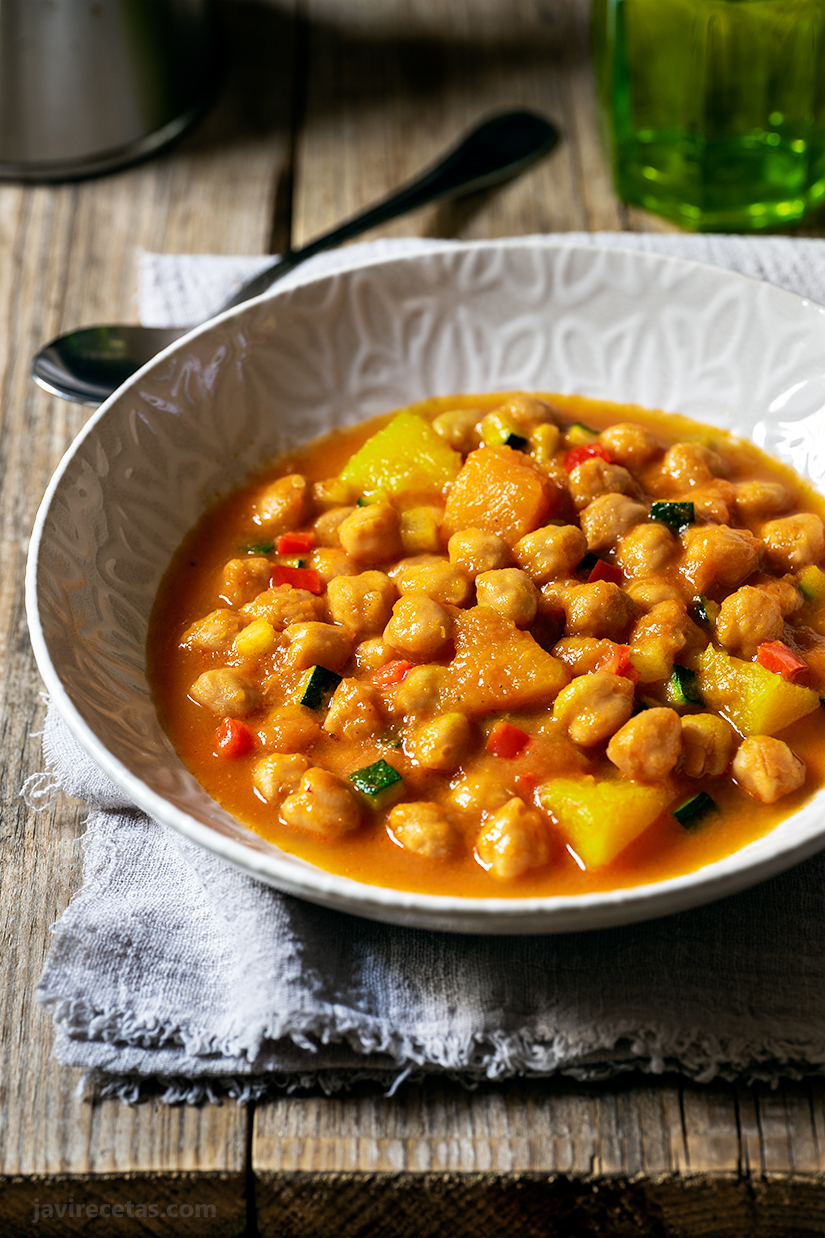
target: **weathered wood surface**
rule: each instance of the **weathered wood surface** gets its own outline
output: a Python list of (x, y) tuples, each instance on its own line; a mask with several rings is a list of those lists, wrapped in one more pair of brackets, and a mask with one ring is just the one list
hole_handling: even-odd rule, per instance
[[(457, 204), (429, 208), (374, 234), (485, 237), (550, 230), (669, 229), (667, 224), (617, 203), (597, 139), (584, 7), (576, 0), (300, 0), (271, 1), (229, 0), (227, 30), (238, 47), (237, 65), (217, 107), (202, 128), (173, 151), (141, 167), (80, 185), (28, 188), (0, 185), (0, 518), (0, 701), (3, 743), (0, 890), (0, 1233), (30, 1233), (34, 1202), (174, 1206), (215, 1208), (215, 1214), (175, 1216), (174, 1231), (312, 1236), (501, 1235), (801, 1235), (825, 1233), (825, 1082), (790, 1084), (776, 1091), (719, 1083), (703, 1087), (670, 1078), (585, 1087), (565, 1080), (509, 1083), (468, 1091), (444, 1081), (403, 1087), (391, 1101), (370, 1087), (342, 1097), (280, 1097), (246, 1110), (229, 1103), (197, 1109), (84, 1101), (75, 1095), (78, 1077), (50, 1060), (51, 1024), (31, 1000), (54, 922), (78, 884), (83, 808), (60, 798), (37, 814), (19, 798), (24, 777), (39, 769), (40, 685), (27, 639), (21, 587), (27, 537), (47, 479), (89, 411), (45, 396), (28, 379), (29, 358), (41, 341), (75, 324), (135, 318), (134, 250), (256, 253), (301, 243), (412, 175), (477, 118), (504, 106), (533, 106), (558, 122), (564, 141), (550, 159), (513, 184)], [(105, 1232), (99, 1218), (50, 1221), (54, 1233)], [(138, 1233), (170, 1232), (170, 1217), (118, 1221)]]

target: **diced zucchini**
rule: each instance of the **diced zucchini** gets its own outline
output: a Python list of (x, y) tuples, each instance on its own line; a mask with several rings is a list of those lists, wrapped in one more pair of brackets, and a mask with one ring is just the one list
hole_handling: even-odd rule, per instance
[(692, 829), (699, 825), (709, 814), (719, 812), (718, 804), (705, 792), (701, 791), (682, 802), (675, 810), (671, 813), (685, 829)]
[(266, 542), (247, 545), (242, 547), (240, 553), (251, 555), (264, 555), (268, 554), (274, 550), (275, 546), (275, 542)]
[(671, 531), (677, 535), (690, 525), (695, 523), (695, 511), (693, 502), (654, 501), (651, 505), (650, 514), (651, 519), (665, 524)]
[(326, 707), (330, 698), (341, 680), (341, 676), (325, 667), (318, 665), (313, 665), (303, 678), (297, 694), (297, 703), (314, 710), (319, 710)]
[(298, 568), (305, 568), (307, 565), (307, 560), (297, 557), (289, 557), (279, 556), (276, 562), (278, 566), (286, 566)]
[(721, 609), (720, 604), (710, 599), (703, 595), (699, 595), (694, 601), (694, 608), (695, 614), (699, 621), (706, 624), (715, 624)]
[(696, 673), (683, 666), (675, 664), (670, 676), (665, 685), (665, 697), (669, 705), (678, 706), (699, 705), (703, 704)]
[(597, 780), (590, 775), (577, 778), (555, 778), (539, 788), (540, 801), (554, 816), (576, 852), (587, 868), (596, 869), (608, 864), (665, 811), (673, 797), (672, 788), (666, 784), (653, 786), (624, 780)]
[(580, 562), (575, 569), (577, 573), (584, 573), (589, 575), (599, 560), (598, 556), (592, 552), (588, 552)]
[(786, 680), (755, 662), (749, 663), (733, 657), (710, 644), (699, 658), (699, 688), (707, 706), (723, 714), (743, 736), (773, 735), (819, 708), (819, 696), (815, 691)]
[(599, 438), (599, 432), (583, 423), (578, 422), (571, 425), (565, 435), (566, 444), (570, 448), (589, 445)]
[(349, 775), (350, 780), (372, 808), (378, 811), (388, 807), (402, 796), (404, 789), (404, 782), (400, 773), (386, 761), (380, 759), (374, 763), (358, 770)]
[(446, 485), (454, 479), (463, 464), (461, 454), (449, 446), (423, 417), (404, 409), (394, 417), (391, 422), (376, 433), (353, 455), (340, 474), (340, 479), (350, 484), (366, 498), (380, 490), (393, 501), (401, 500), (413, 506), (416, 499), (420, 502), (440, 498)]
[(812, 604), (814, 609), (825, 607), (825, 572), (815, 565), (808, 565), (800, 575), (797, 582), (800, 591), (808, 603)]

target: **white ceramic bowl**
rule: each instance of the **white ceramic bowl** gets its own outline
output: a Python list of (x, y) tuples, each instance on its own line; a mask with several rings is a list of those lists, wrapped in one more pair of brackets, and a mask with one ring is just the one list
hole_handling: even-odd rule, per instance
[(144, 653), (147, 623), (158, 582), (184, 534), (218, 494), (237, 485), (264, 460), (325, 430), (432, 395), (519, 389), (571, 392), (677, 411), (756, 438), (820, 482), (824, 473), (825, 309), (773, 287), (710, 267), (638, 252), (514, 240), (438, 248), (423, 254), (359, 265), (259, 299), (191, 333), (130, 380), (91, 419), (60, 465), (44, 498), (34, 529), (27, 579), (27, 601), (33, 646), (47, 689), (79, 740), (114, 781), (145, 811), (266, 882), (327, 906), (401, 924), (474, 933), (538, 933), (575, 930), (645, 919), (720, 897), (796, 863), (825, 845), (825, 791), (762, 839), (696, 872), (658, 883), (586, 896), (483, 900), (428, 896), (375, 887), (321, 871), (265, 842), (219, 807), (181, 765), (159, 725), (146, 683)]

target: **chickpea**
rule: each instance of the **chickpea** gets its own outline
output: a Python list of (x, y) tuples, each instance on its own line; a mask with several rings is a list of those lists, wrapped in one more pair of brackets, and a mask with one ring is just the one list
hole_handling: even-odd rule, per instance
[(788, 576), (781, 578), (766, 576), (754, 579), (754, 586), (777, 602), (784, 619), (800, 610), (804, 604), (804, 599), (792, 578)]
[(622, 642), (626, 636), (632, 622), (637, 618), (638, 610), (631, 598), (615, 582), (597, 581), (569, 588), (564, 598), (564, 609), (566, 617), (565, 634), (570, 635), (592, 636)]
[(632, 577), (648, 577), (664, 568), (675, 555), (680, 544), (667, 527), (659, 521), (646, 524), (640, 524), (619, 540), (616, 556), (616, 561), (626, 575)]
[(298, 704), (289, 704), (271, 709), (257, 728), (257, 736), (262, 746), (266, 749), (281, 753), (293, 753), (306, 751), (320, 738), (321, 728), (318, 719), (312, 710)]
[(227, 649), (232, 643), (235, 636), (244, 627), (244, 621), (233, 609), (221, 608), (207, 615), (190, 626), (185, 633), (180, 643), (182, 648), (195, 649), (205, 652), (218, 652)]
[(381, 632), (388, 622), (398, 593), (396, 586), (385, 573), (375, 570), (368, 570), (356, 576), (340, 576), (329, 582), (327, 594), (330, 613), (334, 623), (346, 628), (358, 637)]
[(726, 525), (730, 524), (730, 516), (735, 500), (735, 487), (729, 482), (719, 478), (710, 483), (696, 488), (687, 492), (684, 497), (688, 501), (693, 502), (696, 520)]
[(497, 878), (505, 880), (515, 879), (531, 869), (541, 867), (547, 863), (550, 851), (547, 830), (543, 817), (534, 809), (530, 808), (518, 797), (514, 797), (489, 817), (479, 835), (476, 845), (477, 854), (483, 866)]
[(650, 462), (659, 450), (657, 441), (652, 433), (645, 427), (637, 423), (625, 422), (611, 426), (600, 434), (600, 440), (615, 462), (630, 468), (638, 468)]
[(312, 487), (312, 498), (316, 509), (327, 511), (334, 508), (349, 507), (354, 506), (357, 496), (351, 485), (337, 477), (332, 477), (314, 483)]
[(584, 534), (575, 525), (547, 525), (521, 538), (514, 547), (514, 556), (519, 567), (524, 571), (540, 586), (555, 578), (565, 578), (570, 576), (586, 553), (587, 543)]
[(453, 534), (448, 543), (448, 551), (450, 563), (472, 581), (481, 573), (509, 567), (512, 561), (510, 549), (506, 542), (496, 534), (473, 528), (468, 528)]
[(716, 623), (716, 636), (723, 647), (750, 660), (761, 643), (780, 639), (784, 631), (784, 621), (778, 601), (760, 589), (750, 586), (744, 586), (724, 599)]
[(478, 604), (491, 607), (504, 617), (513, 621), (518, 628), (527, 628), (536, 617), (539, 596), (537, 588), (526, 573), (517, 568), (507, 568), (482, 573), (476, 577), (476, 594)]
[(548, 402), (527, 394), (519, 393), (510, 397), (495, 410), (501, 417), (513, 425), (516, 430), (525, 437), (539, 425), (548, 424), (561, 425), (562, 416), (558, 408)]
[(718, 453), (702, 444), (694, 442), (675, 443), (666, 451), (662, 465), (662, 471), (674, 481), (685, 487), (699, 486), (711, 481), (715, 477), (722, 476), (726, 470), (724, 461)]
[(349, 659), (352, 649), (353, 640), (349, 633), (339, 627), (321, 622), (294, 623), (285, 629), (285, 636), (289, 645), (288, 654), (289, 664), (296, 670), (306, 669), (315, 665), (321, 665), (330, 670), (339, 671)]
[(825, 528), (820, 517), (813, 513), (801, 512), (794, 515), (773, 520), (763, 526), (761, 532), (766, 548), (766, 557), (769, 565), (776, 571), (794, 571), (818, 562), (825, 552)]
[(335, 548), (340, 548), (340, 527), (346, 519), (359, 509), (352, 505), (332, 507), (323, 513), (314, 521), (313, 529), (318, 547)]
[(261, 556), (250, 556), (229, 560), (224, 566), (223, 576), (220, 594), (230, 605), (239, 607), (251, 601), (269, 587), (272, 565), (269, 559)]
[(305, 478), (299, 474), (291, 474), (277, 480), (266, 487), (258, 497), (252, 508), (252, 517), (255, 523), (266, 528), (270, 534), (282, 533), (299, 528), (305, 521), (309, 512), (310, 502), (309, 486)]
[(390, 811), (388, 825), (391, 836), (409, 851), (426, 859), (445, 859), (458, 849), (460, 838), (444, 812), (437, 804), (428, 802), (398, 804)]
[(735, 779), (752, 798), (762, 803), (772, 803), (805, 784), (806, 766), (784, 741), (769, 736), (755, 736), (744, 740), (737, 751), (732, 764), (732, 772)]
[(427, 769), (447, 772), (456, 768), (460, 763), (469, 745), (471, 733), (470, 725), (465, 715), (459, 712), (452, 712), (440, 716), (414, 729), (406, 738), (405, 749), (418, 765)]
[(725, 719), (713, 714), (684, 715), (681, 719), (682, 753), (680, 767), (687, 776), (695, 779), (721, 776), (728, 768), (736, 741), (734, 730)]
[(424, 593), (411, 593), (403, 595), (393, 608), (392, 617), (384, 630), (383, 641), (408, 657), (420, 660), (429, 659), (440, 652), (450, 637), (451, 627), (450, 617), (440, 604)]
[(432, 424), (433, 428), (451, 447), (465, 455), (479, 446), (481, 439), (478, 425), (484, 415), (480, 409), (457, 409), (447, 411), (434, 418)]
[(631, 636), (631, 655), (642, 682), (647, 683), (666, 678), (672, 670), (674, 661), (683, 651), (694, 652), (706, 644), (706, 637), (688, 615), (683, 602), (665, 601), (655, 606), (635, 623)]
[(394, 579), (401, 594), (418, 593), (425, 593), (441, 605), (466, 606), (472, 595), (471, 580), (444, 558), (421, 565), (411, 566), (402, 571), (394, 573)]
[(592, 458), (582, 462), (571, 471), (568, 481), (569, 492), (575, 507), (579, 510), (587, 506), (598, 496), (609, 493), (636, 493), (636, 485), (632, 476), (625, 468), (598, 458)]
[(597, 553), (614, 548), (619, 540), (648, 515), (647, 508), (622, 494), (607, 494), (596, 497), (580, 514), (581, 527), (586, 539), (586, 548)]
[(629, 679), (606, 671), (597, 671), (576, 678), (560, 692), (553, 709), (553, 717), (565, 726), (572, 741), (586, 748), (597, 745), (610, 737), (630, 719), (634, 705), (634, 688)]
[(399, 685), (394, 694), (393, 710), (409, 716), (431, 714), (438, 710), (447, 694), (448, 682), (448, 673), (445, 668), (438, 666), (420, 666), (412, 669)]
[(625, 591), (642, 612), (646, 612), (665, 601), (671, 601), (682, 602), (682, 595), (676, 587), (664, 579), (653, 576), (649, 578), (629, 581), (624, 587)]
[(399, 558), (403, 551), (398, 513), (390, 504), (378, 502), (365, 507), (357, 507), (342, 523), (339, 528), (341, 546), (350, 557), (363, 563), (378, 564)]
[(746, 530), (714, 525), (694, 525), (685, 530), (681, 537), (686, 551), (680, 566), (681, 573), (696, 593), (711, 595), (737, 588), (757, 567), (763, 543)]
[(305, 590), (295, 589), (288, 585), (281, 585), (258, 595), (254, 600), (241, 608), (241, 614), (248, 620), (263, 618), (277, 631), (281, 631), (292, 624), (314, 621), (318, 618), (323, 606), (323, 600)]
[(287, 824), (327, 837), (334, 840), (357, 829), (361, 823), (361, 810), (353, 794), (342, 779), (326, 770), (314, 766), (303, 775), (298, 789), (283, 802), (281, 813)]
[(359, 670), (366, 673), (373, 672), (395, 658), (395, 651), (386, 646), (381, 636), (367, 638), (357, 645), (354, 651), (354, 658)]
[(382, 721), (378, 694), (372, 686), (354, 679), (343, 679), (336, 688), (331, 699), (323, 725), (323, 729), (336, 737), (358, 742), (370, 739), (382, 728)]
[(738, 513), (746, 519), (776, 515), (788, 508), (791, 503), (791, 497), (786, 488), (779, 483), (766, 481), (748, 481), (739, 483), (735, 487), (735, 502)]
[(280, 800), (296, 790), (302, 776), (310, 766), (305, 757), (297, 753), (271, 753), (258, 760), (253, 768), (253, 785), (261, 797), (267, 801)]
[(239, 672), (225, 667), (207, 670), (200, 675), (190, 689), (190, 696), (199, 704), (221, 717), (242, 718), (253, 712), (260, 703), (259, 693)]
[(664, 780), (677, 763), (681, 752), (681, 722), (678, 714), (669, 708), (651, 708), (633, 717), (614, 735), (607, 747), (607, 757), (626, 777), (644, 782), (655, 782)]
[(308, 566), (318, 572), (320, 579), (325, 586), (338, 577), (348, 577), (356, 575), (362, 571), (362, 565), (353, 560), (339, 548), (333, 547), (318, 547), (312, 551), (308, 562)]
[(451, 803), (457, 811), (476, 816), (481, 813), (491, 813), (504, 806), (512, 798), (513, 792), (505, 787), (498, 771), (485, 768), (472, 770), (452, 786), (450, 797)]

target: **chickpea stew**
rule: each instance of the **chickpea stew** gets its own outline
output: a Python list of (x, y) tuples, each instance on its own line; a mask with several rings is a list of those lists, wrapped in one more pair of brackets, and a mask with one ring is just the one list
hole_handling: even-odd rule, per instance
[(799, 477), (748, 443), (685, 418), (571, 396), (515, 395), (437, 398), (331, 435), (291, 454), (212, 509), (184, 541), (161, 585), (150, 625), (148, 667), (160, 718), (182, 759), (216, 800), (265, 838), (323, 868), (385, 887), (478, 897), (571, 894), (640, 884), (688, 872), (736, 850), (797, 809), (825, 780), (825, 503)]

